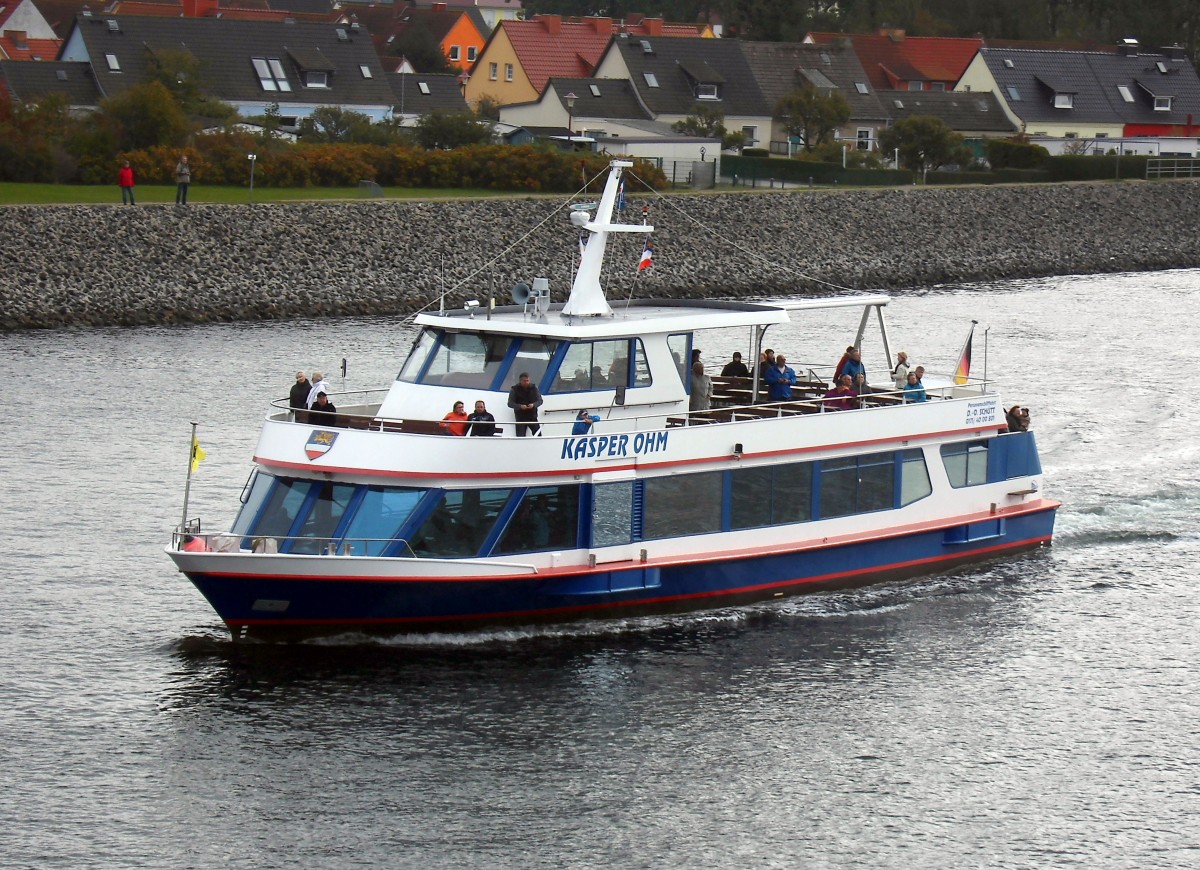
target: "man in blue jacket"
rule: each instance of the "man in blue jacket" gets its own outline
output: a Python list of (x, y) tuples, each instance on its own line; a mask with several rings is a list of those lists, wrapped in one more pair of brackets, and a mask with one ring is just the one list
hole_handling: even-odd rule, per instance
[(775, 364), (765, 369), (765, 379), (768, 385), (769, 400), (774, 401), (789, 401), (792, 397), (791, 388), (796, 382), (795, 371), (786, 365), (786, 357), (782, 354), (777, 354), (775, 358)]
[(842, 369), (841, 374), (846, 375), (850, 375), (851, 380), (851, 384), (857, 384), (858, 380), (857, 375), (863, 374), (863, 383), (865, 386), (866, 380), (866, 369), (861, 360), (861, 351), (857, 348), (853, 348), (849, 353), (849, 357)]

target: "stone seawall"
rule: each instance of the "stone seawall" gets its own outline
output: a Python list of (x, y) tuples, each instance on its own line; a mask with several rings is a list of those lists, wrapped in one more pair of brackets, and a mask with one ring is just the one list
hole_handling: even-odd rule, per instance
[[(567, 293), (577, 256), (576, 235), (559, 200), (517, 198), (505, 200), (415, 202), (371, 201), (253, 205), (21, 206), (0, 208), (0, 329), (245, 320), (343, 315), (406, 314), (432, 306), (444, 291), (448, 307), (493, 293), (503, 304), (513, 283), (548, 276), (555, 300)], [(609, 246), (609, 297), (744, 297), (837, 289), (899, 288), (1023, 277), (1200, 266), (1200, 182), (1167, 182), (1013, 187), (768, 192), (634, 199), (633, 214), (649, 202), (655, 242), (655, 267), (637, 274), (642, 236), (614, 237)]]

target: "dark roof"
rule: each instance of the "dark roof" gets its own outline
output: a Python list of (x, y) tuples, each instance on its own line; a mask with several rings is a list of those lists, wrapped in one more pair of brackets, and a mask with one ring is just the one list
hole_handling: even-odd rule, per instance
[[(1084, 123), (1185, 125), (1189, 114), (1200, 119), (1200, 82), (1192, 65), (1185, 59), (1164, 54), (1139, 54), (1128, 56), (1121, 53), (1031, 50), (984, 48), (979, 51), (1010, 109), (1025, 122), (1068, 122), (1073, 119)], [(1173, 97), (1171, 111), (1154, 111), (1154, 94)], [(1054, 108), (1054, 93), (1071, 94), (1071, 108)], [(1127, 102), (1120, 88), (1126, 88), (1133, 100)]]
[(79, 63), (48, 61), (39, 62), (19, 61), (0, 61), (0, 80), (14, 100), (23, 103), (34, 103), (49, 94), (60, 93), (65, 95), (70, 106), (83, 107), (93, 107), (99, 105), (100, 93), (87, 63)]
[(851, 121), (883, 121), (889, 117), (888, 110), (881, 104), (879, 95), (871, 84), (853, 48), (846, 44), (830, 44), (774, 43), (738, 41), (758, 82), (768, 106), (767, 114), (771, 114), (777, 101), (796, 89), (798, 80), (810, 82), (819, 88), (827, 87), (821, 79), (834, 84), (851, 108)]
[(1010, 134), (1017, 131), (1002, 109), (994, 93), (918, 91), (885, 91), (878, 94), (894, 121), (919, 116), (932, 116), (941, 120), (957, 133), (978, 133)]
[(468, 112), (469, 108), (463, 96), (456, 74), (429, 74), (423, 73), (405, 74), (389, 72), (386, 77), (393, 93), (393, 104), (396, 115), (425, 115), (435, 111), (458, 113)]
[[(717, 85), (719, 100), (712, 101), (727, 115), (770, 115), (773, 104), (765, 100), (743, 51), (742, 41), (692, 37), (647, 38), (615, 38), (607, 51), (619, 51), (635, 87), (649, 109), (656, 114), (689, 114), (697, 102), (696, 85)], [(647, 73), (653, 76), (658, 86), (648, 84)]]
[(565, 109), (565, 94), (574, 93), (577, 97), (573, 111), (575, 117), (652, 120), (654, 116), (640, 101), (631, 81), (621, 79), (570, 78), (552, 78), (548, 83), (547, 93), (552, 89)]
[[(201, 62), (204, 93), (226, 101), (248, 103), (277, 102), (281, 105), (310, 104), (358, 107), (391, 105), (392, 93), (367, 33), (330, 24), (216, 19), (101, 15), (76, 18), (76, 27), (64, 48), (63, 59), (90, 60), (101, 92), (111, 96), (148, 79), (151, 52), (166, 50), (187, 50)], [(292, 91), (265, 92), (251, 60), (257, 58), (279, 59)], [(327, 87), (305, 87), (302, 76), (305, 71), (329, 72)], [(120, 68), (113, 71), (105, 61), (106, 54), (115, 55)], [(369, 78), (359, 68), (365, 66), (370, 74)]]

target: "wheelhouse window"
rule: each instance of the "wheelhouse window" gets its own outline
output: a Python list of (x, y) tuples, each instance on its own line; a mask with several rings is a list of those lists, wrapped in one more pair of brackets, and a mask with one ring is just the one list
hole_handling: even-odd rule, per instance
[(988, 481), (988, 441), (978, 441), (946, 445), (942, 445), (941, 452), (944, 467), (952, 487), (958, 488), (983, 484)]
[(675, 334), (668, 336), (668, 347), (672, 355), (681, 382), (686, 386), (689, 382), (689, 367), (691, 338), (691, 334)]
[(498, 376), (514, 339), (507, 336), (444, 332), (440, 334), (432, 330), (425, 330), (400, 374), (400, 380), (427, 384), (490, 389)]
[(352, 484), (337, 484), (330, 482), (318, 482), (313, 485), (315, 496), (306, 506), (307, 510), (290, 546), (285, 545), (281, 550), (306, 554), (323, 553), (329, 545), (335, 542), (333, 537), (344, 516), (356, 487)]
[[(418, 504), (425, 491), (420, 489), (371, 486), (367, 486), (343, 535), (343, 543), (348, 544), (352, 555), (380, 556), (384, 553)], [(398, 555), (407, 555), (407, 551), (401, 551)]]
[(270, 495), (262, 509), (254, 521), (250, 531), (252, 535), (285, 538), (289, 535), (315, 481), (287, 478), (274, 478), (269, 475), (258, 475), (276, 484), (270, 491)]
[(628, 386), (632, 373), (635, 385), (643, 385), (638, 373), (645, 372), (648, 384), (648, 372), (640, 340), (635, 340), (637, 365), (634, 372), (630, 372), (629, 339), (573, 343), (566, 350), (553, 383), (552, 392), (559, 393), (609, 389), (621, 386)]

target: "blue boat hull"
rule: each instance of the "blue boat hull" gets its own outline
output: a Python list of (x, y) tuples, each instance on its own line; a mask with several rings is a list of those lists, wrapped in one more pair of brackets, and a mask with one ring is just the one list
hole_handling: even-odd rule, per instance
[(989, 536), (987, 524), (951, 527), (818, 549), (656, 566), (651, 564), (518, 579), (448, 580), (302, 578), (189, 573), (189, 577), (237, 637), (255, 637), (285, 640), (350, 632), (392, 634), (422, 631), (463, 631), (492, 627), (674, 613), (740, 605), (810, 592), (846, 588), (931, 574), (1050, 544), (1056, 507), (1008, 518)]

